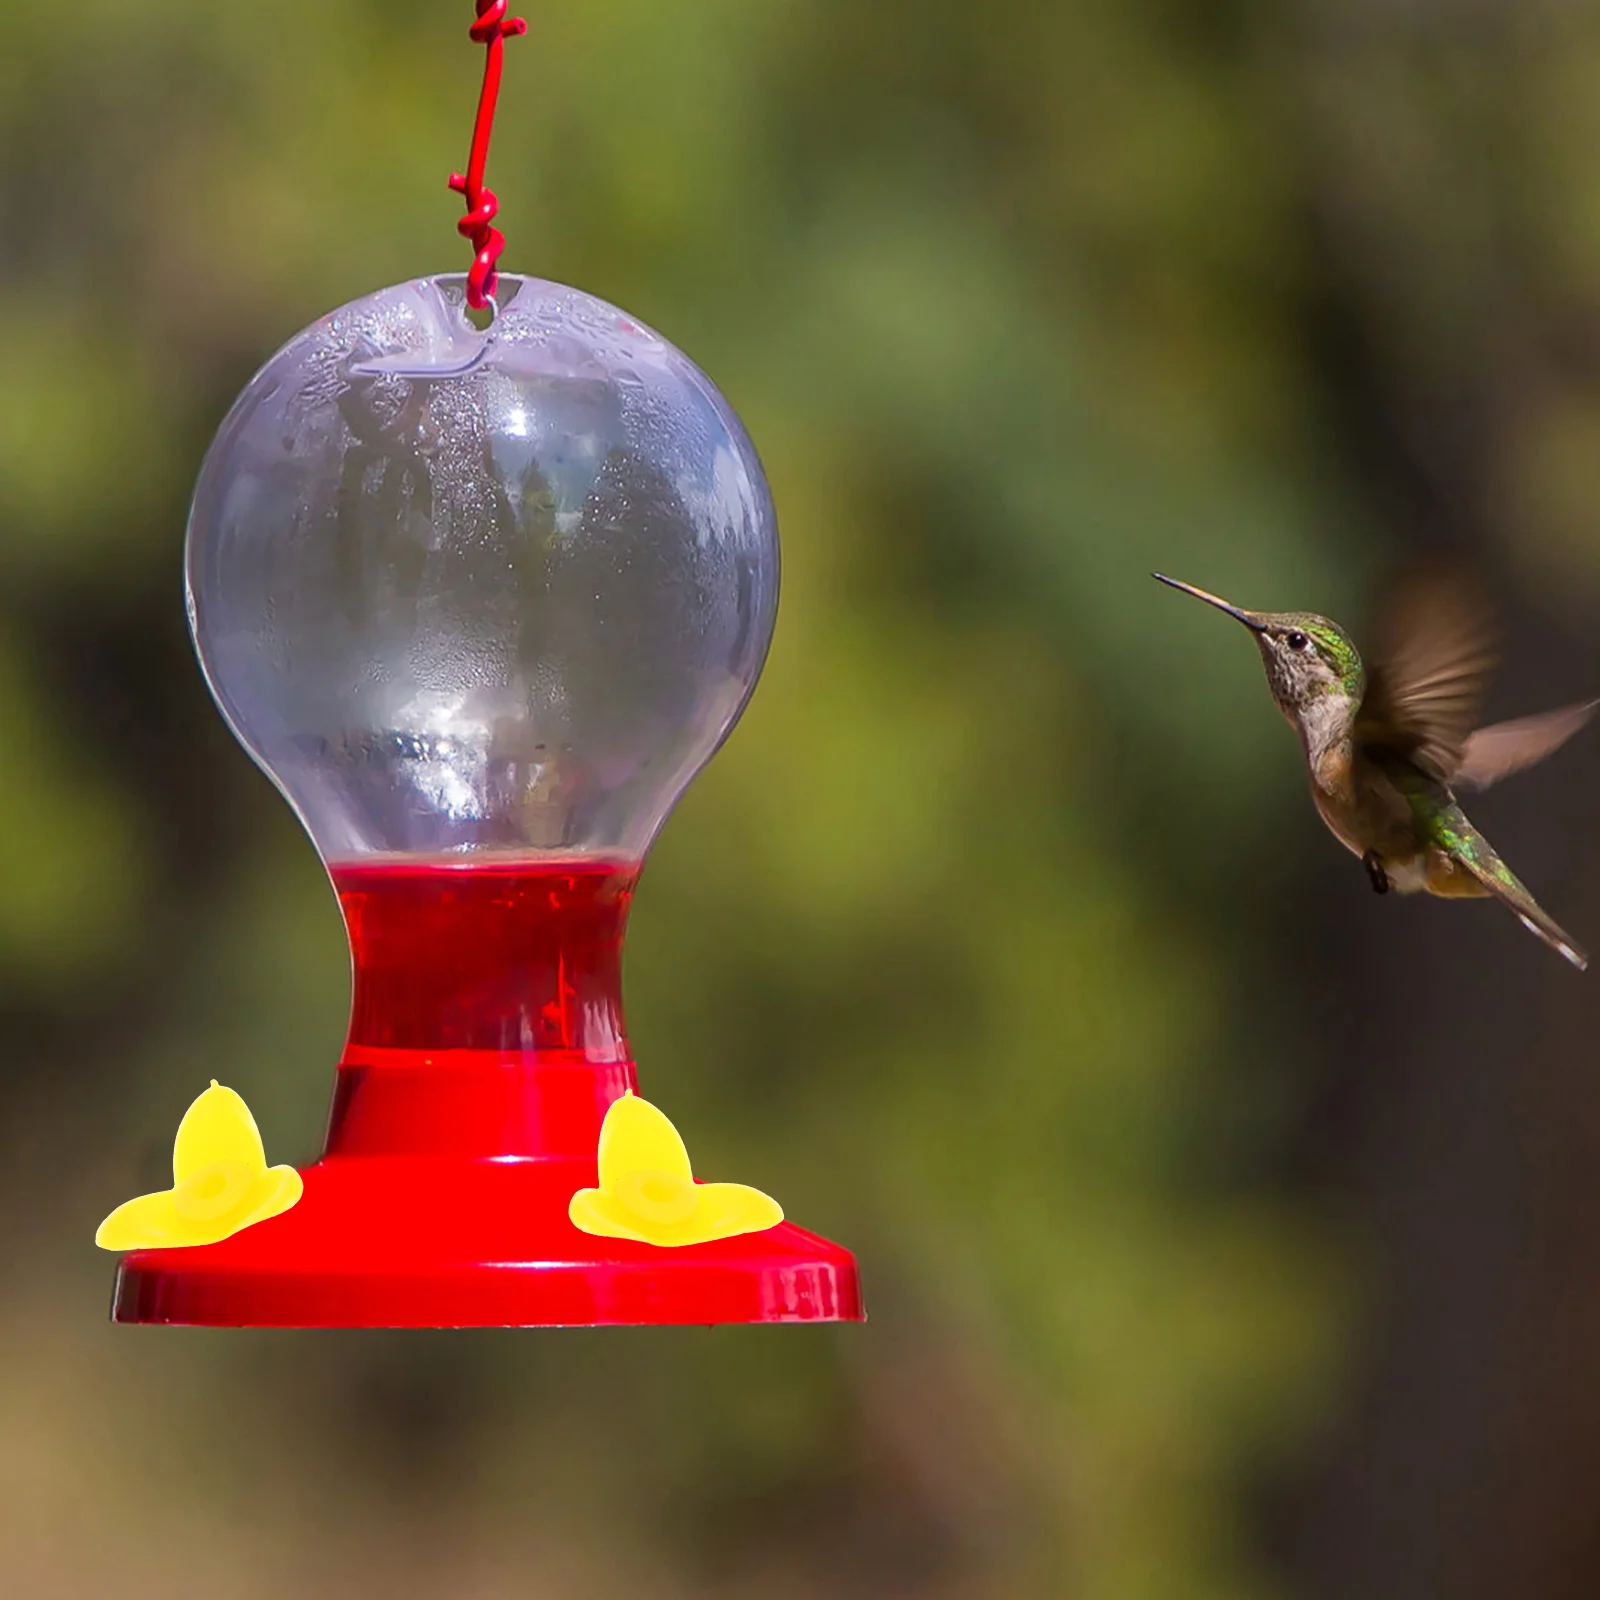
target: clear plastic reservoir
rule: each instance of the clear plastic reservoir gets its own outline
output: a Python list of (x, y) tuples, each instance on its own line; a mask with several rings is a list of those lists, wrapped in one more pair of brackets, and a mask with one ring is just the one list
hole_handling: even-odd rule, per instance
[(483, 331), (468, 320), (462, 278), (420, 279), (356, 301), (298, 334), (249, 383), (217, 435), (198, 484), (187, 535), (189, 621), (209, 683), (236, 733), (289, 796), (327, 861), (382, 855), (594, 855), (638, 861), (677, 797), (738, 717), (759, 673), (774, 625), (780, 567), (774, 513), (759, 461), (735, 414), (706, 376), (677, 349), (631, 317), (582, 292), (537, 280), (501, 276), (498, 317)]

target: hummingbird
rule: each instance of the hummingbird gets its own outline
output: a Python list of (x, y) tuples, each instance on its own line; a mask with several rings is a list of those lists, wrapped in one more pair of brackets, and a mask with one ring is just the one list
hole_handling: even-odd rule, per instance
[(1380, 606), (1372, 663), (1366, 664), (1349, 634), (1335, 622), (1310, 612), (1250, 612), (1189, 584), (1154, 573), (1157, 580), (1224, 611), (1254, 634), (1275, 703), (1300, 737), (1315, 807), (1335, 838), (1362, 861), (1377, 894), (1425, 892), (1442, 897), (1494, 897), (1510, 908), (1526, 927), (1582, 971), (1588, 956), (1543, 909), (1464, 814), (1456, 790), (1480, 789), (1549, 757), (1591, 718), (1600, 700), (1474, 729), (1482, 692), (1495, 663), (1491, 617), (1476, 588), (1458, 570), (1417, 566), (1392, 583)]

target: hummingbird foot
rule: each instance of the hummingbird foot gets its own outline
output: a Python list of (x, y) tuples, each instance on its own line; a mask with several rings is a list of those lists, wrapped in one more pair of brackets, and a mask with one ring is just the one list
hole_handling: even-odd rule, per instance
[(1374, 892), (1381, 895), (1389, 892), (1390, 882), (1381, 859), (1375, 850), (1368, 850), (1362, 859)]

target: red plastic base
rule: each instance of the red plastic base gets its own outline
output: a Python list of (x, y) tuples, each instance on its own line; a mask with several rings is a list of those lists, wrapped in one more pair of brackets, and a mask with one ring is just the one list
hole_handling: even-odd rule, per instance
[(567, 1217), (572, 1194), (596, 1184), (598, 1135), (608, 1106), (637, 1082), (622, 1027), (619, 985), (622, 935), (638, 864), (578, 859), (480, 864), (469, 860), (336, 863), (332, 871), (351, 936), (355, 973), (351, 1034), (339, 1069), (324, 1159), (304, 1171), (305, 1194), (293, 1209), (211, 1246), (133, 1252), (121, 1263), (112, 1311), (117, 1322), (284, 1327), (435, 1327), (858, 1321), (863, 1315), (855, 1261), (848, 1251), (788, 1223), (761, 1233), (673, 1249), (580, 1233)]
[(114, 1296), (113, 1319), (124, 1322), (233, 1326), (326, 1327), (424, 1327), (691, 1324), (862, 1320), (856, 1262), (849, 1252), (789, 1223), (759, 1233), (674, 1250), (583, 1234), (566, 1217), (571, 1193), (597, 1181), (592, 1163), (333, 1157), (305, 1169), (305, 1195), (293, 1210), (209, 1247), (134, 1252), (121, 1263)]

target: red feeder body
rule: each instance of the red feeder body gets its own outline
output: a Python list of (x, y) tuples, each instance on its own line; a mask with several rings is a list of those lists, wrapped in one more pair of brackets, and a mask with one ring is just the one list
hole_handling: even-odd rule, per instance
[(339, 1071), (325, 1155), (304, 1172), (305, 1196), (292, 1211), (208, 1247), (136, 1252), (124, 1260), (114, 1299), (117, 1320), (221, 1325), (392, 1326), (667, 1324), (856, 1320), (863, 1314), (852, 1255), (787, 1221), (766, 1232), (673, 1249), (586, 1235), (567, 1220), (570, 1195), (597, 1182), (595, 1151), (605, 1109), (637, 1080), (623, 1030), (619, 985), (621, 946), (637, 865), (576, 858), (534, 863), (351, 862), (333, 867), (355, 958), (352, 1028)]

